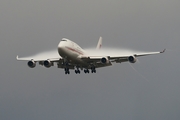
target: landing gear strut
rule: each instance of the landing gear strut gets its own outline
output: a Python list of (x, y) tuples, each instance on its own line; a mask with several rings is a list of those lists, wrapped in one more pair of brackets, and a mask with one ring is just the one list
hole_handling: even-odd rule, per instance
[(69, 65), (67, 60), (65, 59), (62, 64), (66, 67), (64, 68), (65, 74), (70, 74), (69, 67), (68, 68)]
[(70, 74), (69, 68), (65, 68), (64, 71), (65, 69), (65, 74)]

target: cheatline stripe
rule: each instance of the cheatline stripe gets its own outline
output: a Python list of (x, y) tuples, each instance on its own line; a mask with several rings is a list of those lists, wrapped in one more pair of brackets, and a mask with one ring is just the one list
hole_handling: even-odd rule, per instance
[(83, 55), (83, 53), (72, 48), (68, 47), (65, 47), (72, 51), (76, 52), (82, 55)]

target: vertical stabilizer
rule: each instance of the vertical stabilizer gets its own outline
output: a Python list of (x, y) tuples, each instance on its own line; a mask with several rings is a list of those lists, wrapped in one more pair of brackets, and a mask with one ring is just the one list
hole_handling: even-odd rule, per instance
[(102, 46), (102, 37), (100, 37), (97, 45), (96, 49), (100, 49)]

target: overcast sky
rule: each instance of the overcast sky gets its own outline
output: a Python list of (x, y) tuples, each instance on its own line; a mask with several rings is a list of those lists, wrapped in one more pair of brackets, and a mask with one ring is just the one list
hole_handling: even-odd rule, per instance
[[(73, 0), (15, 0), (0, 0), (0, 53), (1, 57), (0, 78), (0, 120), (180, 120), (180, 65), (179, 63), (180, 57), (179, 53), (180, 49), (180, 0), (150, 0), (148, 1), (142, 0)], [(84, 48), (96, 46), (99, 36), (103, 36), (103, 46), (114, 47), (119, 48), (123, 47), (133, 49), (147, 51), (158, 51), (167, 48), (166, 53), (162, 54), (144, 57), (139, 58), (139, 63), (132, 64), (136, 71), (127, 63), (115, 64), (111, 67), (98, 69), (96, 74), (84, 74), (76, 75), (72, 70), (70, 75), (64, 75), (64, 70), (53, 67), (48, 69), (38, 66), (33, 69), (28, 68), (26, 61), (21, 62), (16, 60), (16, 55), (22, 56), (26, 56), (49, 50), (56, 49), (60, 40), (65, 37), (74, 41)]]

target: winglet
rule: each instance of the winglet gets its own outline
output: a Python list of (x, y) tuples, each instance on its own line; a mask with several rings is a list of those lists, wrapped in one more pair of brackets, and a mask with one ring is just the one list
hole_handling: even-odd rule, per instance
[(167, 50), (165, 48), (164, 50), (159, 53), (163, 53)]
[(16, 58), (18, 60), (19, 59), (18, 54)]
[(97, 45), (96, 49), (100, 49), (102, 46), (102, 37), (100, 37)]

